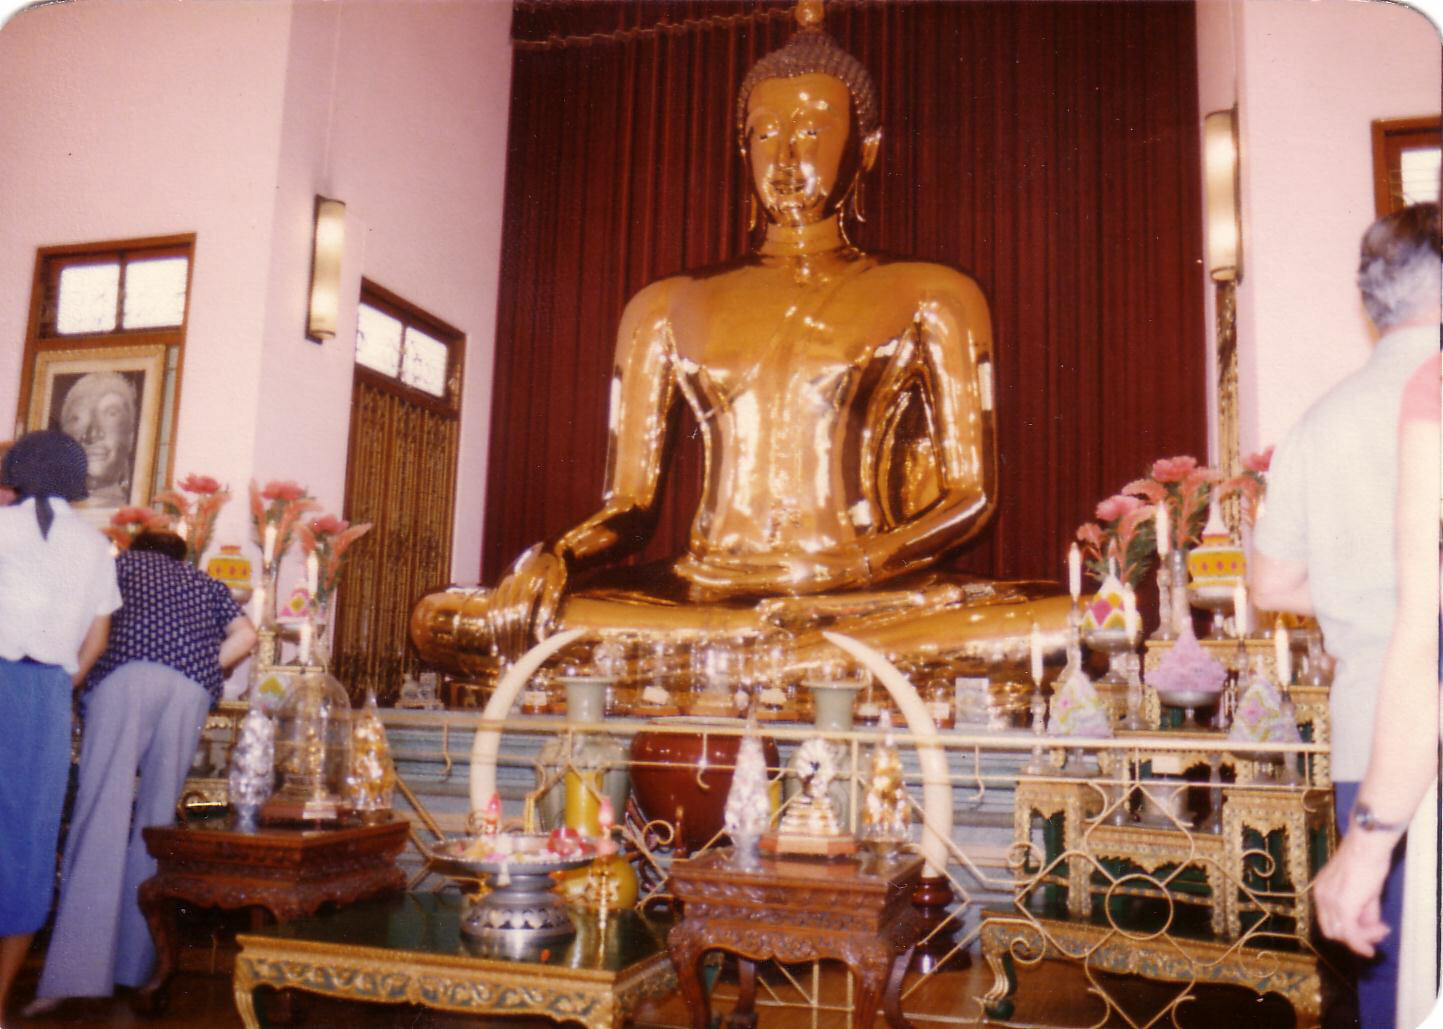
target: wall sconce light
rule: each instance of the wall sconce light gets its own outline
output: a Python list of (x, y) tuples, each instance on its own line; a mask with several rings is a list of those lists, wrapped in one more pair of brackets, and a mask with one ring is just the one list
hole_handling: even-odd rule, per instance
[(334, 337), (338, 320), (341, 264), (345, 233), (345, 204), (337, 200), (316, 196), (313, 252), (306, 337), (318, 343)]
[(1210, 276), (1216, 282), (1240, 281), (1242, 277), (1242, 265), (1239, 174), (1239, 154), (1236, 109), (1207, 114), (1204, 121), (1204, 170), (1207, 223), (1207, 265)]

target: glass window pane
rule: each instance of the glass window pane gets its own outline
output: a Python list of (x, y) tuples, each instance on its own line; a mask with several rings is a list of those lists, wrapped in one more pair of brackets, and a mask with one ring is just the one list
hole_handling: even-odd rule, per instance
[(129, 262), (126, 267), (122, 322), (124, 329), (135, 329), (181, 325), (184, 319), (188, 265), (188, 259), (183, 257), (168, 257)]
[(119, 285), (119, 264), (80, 264), (67, 266), (60, 271), (55, 332), (63, 334), (106, 332), (114, 330)]
[(438, 397), (445, 396), (448, 349), (445, 344), (413, 327), (407, 327), (404, 357), (401, 379), (406, 384)]
[(397, 319), (373, 307), (363, 304), (358, 308), (358, 322), (356, 348), (356, 363), (395, 378), (400, 369), (402, 334), (403, 324)]
[(1427, 202), (1436, 202), (1439, 198), (1440, 164), (1443, 164), (1443, 152), (1436, 148), (1405, 149), (1400, 153), (1401, 176), (1401, 192), (1406, 205)]

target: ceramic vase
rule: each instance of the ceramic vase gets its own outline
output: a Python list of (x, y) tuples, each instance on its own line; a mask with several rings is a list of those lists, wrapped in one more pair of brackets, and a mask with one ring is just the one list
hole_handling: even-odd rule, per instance
[[(677, 844), (689, 853), (702, 849), (723, 830), (724, 810), (742, 737), (705, 732), (708, 727), (737, 727), (741, 724), (733, 719), (710, 719), (691, 717), (671, 717), (651, 720), (654, 728), (634, 735), (631, 748), (633, 790), (639, 808), (646, 819), (667, 821), (677, 826)], [(763, 737), (763, 751), (769, 771), (774, 773), (781, 765), (775, 741)]]

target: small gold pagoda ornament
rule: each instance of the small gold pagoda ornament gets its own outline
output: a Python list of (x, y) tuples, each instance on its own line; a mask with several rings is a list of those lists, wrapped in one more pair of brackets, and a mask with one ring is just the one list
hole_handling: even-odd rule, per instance
[(379, 717), (374, 690), (368, 690), (365, 703), (355, 719), (352, 731), (351, 768), (347, 784), (348, 804), (365, 820), (383, 820), (391, 810), (396, 776), (384, 726)]
[(815, 737), (802, 744), (792, 762), (802, 783), (802, 792), (791, 801), (784, 813), (778, 830), (762, 834), (761, 849), (770, 854), (799, 854), (819, 856), (841, 856), (856, 853), (857, 841), (844, 832), (829, 794), (830, 787), (837, 774), (835, 751), (824, 738)]

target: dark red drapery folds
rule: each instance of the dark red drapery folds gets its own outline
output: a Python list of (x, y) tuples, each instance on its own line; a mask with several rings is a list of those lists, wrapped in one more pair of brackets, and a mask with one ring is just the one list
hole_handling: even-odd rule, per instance
[[(972, 273), (990, 297), (994, 321), (1001, 483), (999, 514), (983, 537), (952, 563), (963, 570), (996, 577), (1064, 578), (1063, 552), (1094, 506), (1162, 456), (1206, 451), (1205, 343), (1194, 10), (1188, 2), (892, 2), (829, 3), (826, 28), (875, 75), (882, 97), (884, 140), (878, 166), (865, 182), (866, 223), (851, 234), (862, 248), (950, 263)], [(613, 335), (626, 298), (655, 278), (727, 259), (745, 247), (743, 176), (731, 121), (736, 88), (752, 61), (786, 41), (789, 5), (752, 2), (522, 3), (516, 8), (502, 269), (482, 582), (493, 583), (519, 551), (576, 523), (599, 504)], [(682, 414), (657, 531), (643, 559), (680, 553), (700, 486), (700, 451)]]

